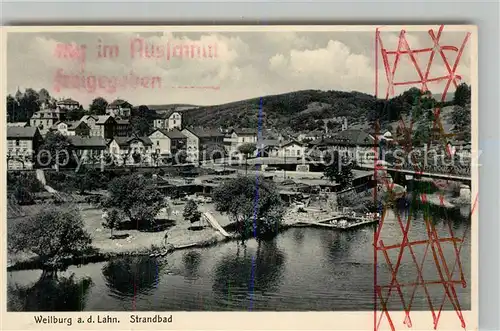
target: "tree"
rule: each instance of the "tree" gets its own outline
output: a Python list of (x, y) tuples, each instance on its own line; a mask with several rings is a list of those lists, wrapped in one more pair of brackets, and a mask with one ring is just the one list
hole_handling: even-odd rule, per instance
[(153, 160), (153, 164), (156, 166), (158, 166), (159, 158), (160, 155), (157, 153), (155, 152), (151, 154), (151, 159)]
[(165, 204), (163, 195), (159, 191), (154, 188), (152, 180), (149, 180), (137, 174), (114, 178), (110, 183), (108, 188), (109, 196), (104, 203), (104, 207), (113, 208), (118, 208), (135, 224), (137, 229), (141, 229), (150, 228), (154, 225), (156, 216), (160, 210)]
[(7, 113), (9, 116), (9, 121), (14, 122), (27, 122), (31, 118), (32, 114), (40, 109), (40, 105), (39, 94), (34, 90), (28, 87), (23, 94), (18, 90), (15, 95), (15, 97), (8, 95), (6, 99)]
[(147, 118), (140, 116), (136, 116), (131, 118), (132, 132), (137, 135), (140, 136), (144, 136), (149, 134), (152, 128), (151, 123)]
[(204, 146), (203, 155), (204, 159), (207, 160), (212, 160), (223, 158), (227, 156), (227, 153), (225, 148), (223, 144), (217, 143), (211, 143), (213, 144), (208, 144)]
[(134, 161), (135, 164), (139, 164), (141, 161), (141, 154), (139, 152), (135, 151), (134, 151), (132, 155), (132, 157)]
[(9, 122), (16, 122), (16, 118), (18, 107), (19, 109), (19, 104), (17, 100), (9, 94), (6, 98), (6, 108)]
[(191, 200), (189, 200), (185, 206), (183, 213), (183, 215), (184, 219), (188, 220), (192, 223), (198, 222), (201, 218), (201, 214), (195, 201)]
[(75, 175), (75, 186), (79, 191), (80, 194), (84, 194), (86, 190), (87, 192), (97, 187), (97, 185), (100, 181), (100, 177), (98, 171), (92, 168), (88, 168), (82, 165)]
[(182, 164), (186, 163), (187, 159), (187, 152), (184, 150), (180, 150), (175, 154), (174, 159), (174, 164)]
[(132, 129), (134, 133), (140, 136), (148, 135), (152, 129), (152, 124), (154, 120), (157, 116), (155, 109), (149, 109), (146, 105), (141, 105), (136, 109), (132, 109), (131, 117)]
[(470, 102), (464, 106), (455, 105), (451, 114), (451, 121), (453, 124), (453, 131), (457, 136), (461, 136), (465, 141), (471, 141), (471, 113)]
[(245, 162), (245, 174), (247, 174), (248, 162), (247, 164), (248, 155), (253, 153), (256, 149), (256, 144), (252, 143), (246, 143), (244, 144), (243, 144), (238, 147), (238, 151), (244, 156)]
[(412, 138), (414, 147), (415, 146), (419, 146), (431, 141), (431, 126), (432, 124), (428, 121), (423, 121), (419, 123), (418, 123), (413, 133), (413, 138)]
[(237, 223), (237, 230), (243, 242), (248, 238), (255, 235), (258, 240), (270, 237), (274, 237), (280, 229), (282, 220), (284, 215), (284, 208), (278, 190), (272, 181), (266, 180), (262, 177), (239, 176), (239, 177), (227, 180), (215, 189), (213, 196), (216, 208), (220, 212), (228, 214), (231, 219)]
[(108, 102), (103, 98), (101, 97), (97, 97), (99, 98), (95, 98), (89, 106), (89, 113), (95, 115), (105, 115), (107, 106), (108, 106)]
[(340, 179), (339, 183), (340, 183), (342, 189), (346, 189), (352, 187), (353, 179), (354, 181), (354, 176), (352, 171), (353, 165), (354, 167), (353, 161), (348, 159), (347, 157), (343, 157), (341, 173)]
[(81, 119), (85, 114), (85, 112), (82, 106), (79, 107), (81, 108), (76, 109), (72, 109), (66, 112), (66, 119), (70, 121), (77, 121)]
[(120, 216), (119, 212), (116, 208), (112, 208), (108, 213), (106, 217), (104, 222), (102, 222), (102, 226), (105, 228), (110, 229), (110, 238), (112, 239), (114, 238), (113, 234), (113, 230), (116, 229), (117, 226), (120, 220)]
[(90, 288), (94, 285), (90, 277), (82, 277), (77, 280), (74, 273), (67, 277), (57, 277), (57, 275), (49, 275), (46, 273), (42, 273), (41, 278), (32, 284), (28, 285), (9, 284), (7, 289), (8, 297), (7, 301), (8, 311), (31, 312), (37, 311), (44, 312), (60, 312), (64, 311), (68, 312), (83, 311), (86, 303)]
[(44, 104), (44, 103), (48, 105), (50, 103), (52, 98), (51, 97), (48, 91), (44, 88), (43, 88), (38, 92), (39, 100), (40, 105)]
[(51, 167), (55, 165), (58, 169), (60, 165), (65, 166), (74, 165), (74, 159), (73, 148), (71, 142), (68, 137), (56, 131), (47, 133), (43, 144), (40, 148), (40, 155), (39, 153), (40, 162), (42, 165)]
[(455, 92), (453, 102), (456, 105), (460, 106), (465, 107), (467, 103), (470, 103), (471, 97), (471, 87), (469, 86), (465, 83), (461, 83), (456, 89)]
[(332, 182), (334, 181), (340, 185), (341, 190), (347, 189), (352, 186), (353, 176), (352, 169), (354, 165), (352, 161), (346, 156), (340, 157), (338, 151), (334, 151), (326, 154), (325, 157), (325, 162), (326, 166), (324, 172), (324, 176), (328, 178)]
[(78, 210), (74, 208), (63, 207), (65, 208), (48, 208), (43, 210), (35, 216), (28, 222), (20, 223), (16, 226), (15, 231), (10, 232), (8, 243), (10, 252), (30, 252), (37, 255), (41, 265), (42, 270), (50, 272), (57, 272), (57, 270), (64, 268), (64, 260), (65, 258), (78, 256), (90, 248), (91, 240), (90, 234), (86, 232), (82, 218)]

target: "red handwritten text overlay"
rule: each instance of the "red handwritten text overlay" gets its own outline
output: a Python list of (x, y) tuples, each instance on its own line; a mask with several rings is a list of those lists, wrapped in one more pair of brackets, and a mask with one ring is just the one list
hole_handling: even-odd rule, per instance
[(209, 44), (207, 45), (195, 42), (181, 43), (175, 43), (167, 42), (164, 44), (155, 44), (146, 42), (143, 38), (135, 38), (131, 40), (130, 47), (130, 54), (132, 58), (140, 57), (141, 58), (163, 58), (168, 61), (173, 58), (184, 59), (194, 59), (213, 58), (217, 58), (217, 44)]
[(152, 89), (161, 88), (162, 80), (160, 76), (146, 77), (138, 76), (131, 71), (128, 75), (116, 76), (90, 75), (84, 72), (80, 74), (66, 74), (62, 69), (58, 69), (55, 75), (53, 88), (56, 92), (60, 92), (63, 89), (83, 89), (90, 93), (96, 92), (98, 89), (112, 94), (119, 90), (143, 88), (148, 88)]
[[(158, 76), (141, 76), (131, 71), (129, 74), (113, 76), (101, 75), (95, 75), (90, 73), (86, 73), (85, 69), (88, 58), (87, 49), (87, 45), (72, 43), (68, 44), (64, 43), (58, 43), (55, 48), (54, 55), (58, 59), (76, 62), (80, 66), (80, 70), (76, 73), (72, 72), (68, 73), (61, 69), (56, 70), (54, 77), (53, 87), (56, 92), (60, 92), (63, 89), (83, 89), (90, 93), (95, 93), (98, 89), (110, 93), (114, 93), (118, 90), (132, 88), (132, 89), (143, 88), (155, 89), (162, 87), (162, 79)], [(132, 59), (137, 58), (149, 59), (150, 58), (170, 60), (175, 58), (180, 59), (212, 59), (217, 57), (217, 44), (205, 44), (193, 42), (176, 43), (167, 41), (165, 44), (157, 44), (149, 43), (143, 38), (135, 37), (130, 40), (130, 56)], [(117, 45), (109, 45), (98, 39), (96, 54), (97, 61), (100, 59), (112, 60), (120, 57), (120, 47)]]

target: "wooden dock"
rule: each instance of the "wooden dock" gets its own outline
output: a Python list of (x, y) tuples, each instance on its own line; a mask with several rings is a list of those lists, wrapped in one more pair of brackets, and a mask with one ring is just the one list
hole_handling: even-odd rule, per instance
[[(365, 225), (378, 223), (380, 219), (377, 217), (368, 217), (356, 215), (340, 215), (319, 221), (300, 221), (292, 225), (295, 227), (304, 227), (308, 226), (328, 228), (344, 230), (347, 230), (360, 227)], [(343, 219), (347, 222), (342, 222)]]

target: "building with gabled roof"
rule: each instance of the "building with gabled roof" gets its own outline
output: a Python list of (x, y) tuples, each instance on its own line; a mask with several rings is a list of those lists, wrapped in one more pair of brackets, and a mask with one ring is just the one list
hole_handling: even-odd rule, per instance
[(67, 110), (72, 110), (79, 109), (80, 107), (80, 103), (70, 98), (64, 98), (66, 99), (61, 99), (56, 102), (56, 106), (59, 108), (63, 108)]
[(253, 144), (257, 144), (258, 134), (257, 129), (243, 128), (232, 128), (229, 133), (224, 139), (224, 143), (226, 147), (230, 154), (235, 155), (239, 155), (238, 147), (242, 145), (250, 143)]
[[(109, 152), (114, 159), (118, 161), (118, 164), (131, 164), (144, 163), (151, 164), (151, 155), (152, 151), (153, 143), (149, 137), (140, 137), (136, 135), (125, 137), (116, 136), (111, 139), (108, 143), (108, 148)], [(140, 155), (140, 161), (136, 163), (137, 159), (133, 155)]]
[(54, 124), (50, 129), (50, 131), (57, 131), (64, 135), (69, 136), (90, 136), (90, 127), (84, 121), (78, 120), (80, 121), (59, 121)]
[(180, 130), (182, 129), (182, 113), (178, 111), (174, 110), (168, 110), (160, 114), (158, 114), (156, 119), (154, 119), (153, 124), (154, 128), (159, 129), (165, 129), (170, 130), (176, 128)]
[(177, 129), (170, 130), (160, 129), (156, 129), (148, 136), (151, 140), (153, 145), (152, 148), (152, 152), (159, 156), (171, 156), (181, 151), (186, 151), (187, 145), (187, 137), (182, 132)]
[(126, 118), (130, 118), (131, 114), (132, 105), (128, 102), (122, 99), (117, 99), (107, 105), (106, 110), (106, 114), (115, 117)]
[(194, 128), (185, 128), (181, 131), (187, 138), (187, 146), (186, 150), (187, 154), (187, 160), (194, 163), (198, 162), (200, 157), (200, 152), (206, 149), (210, 145), (217, 145), (224, 146), (224, 134), (215, 129)]
[(83, 163), (97, 163), (102, 162), (105, 151), (106, 153), (107, 147), (106, 140), (102, 137), (98, 136), (67, 136), (76, 153)]
[(39, 149), (43, 142), (43, 138), (38, 128), (34, 127), (7, 127), (7, 161), (8, 169), (32, 169), (34, 165), (35, 157)]

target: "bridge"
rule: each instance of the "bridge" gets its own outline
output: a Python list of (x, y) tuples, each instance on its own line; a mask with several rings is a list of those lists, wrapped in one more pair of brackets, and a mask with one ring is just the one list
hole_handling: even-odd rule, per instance
[[(465, 176), (450, 174), (441, 173), (423, 172), (412, 170), (382, 166), (378, 166), (378, 169), (387, 171), (389, 173), (400, 173), (406, 175), (411, 175), (418, 178), (423, 177), (446, 180), (455, 181), (465, 183), (470, 186), (471, 182), (471, 176)], [(361, 167), (359, 168), (374, 170), (376, 166), (369, 164), (362, 164), (357, 166)]]

